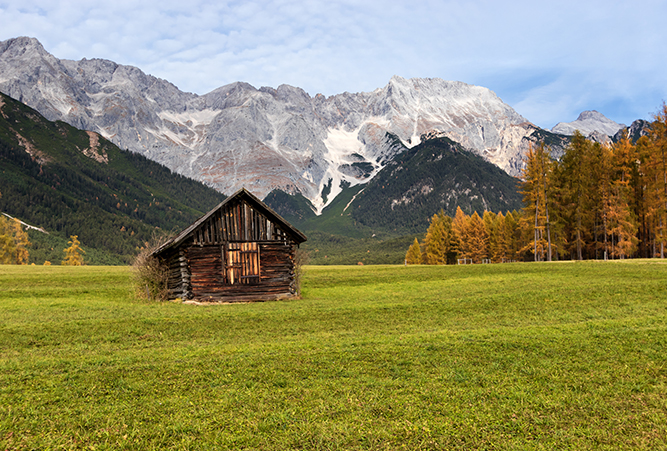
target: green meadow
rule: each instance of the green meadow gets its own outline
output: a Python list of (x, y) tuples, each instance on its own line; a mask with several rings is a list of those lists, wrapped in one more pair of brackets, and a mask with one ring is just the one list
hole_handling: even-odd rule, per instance
[(134, 298), (128, 267), (0, 266), (0, 449), (183, 449), (314, 450), (557, 449), (667, 449), (667, 265), (657, 260), (614, 262), (527, 263), (459, 266), (306, 266), (301, 300), (246, 304), (202, 306), (178, 303), (150, 303)]

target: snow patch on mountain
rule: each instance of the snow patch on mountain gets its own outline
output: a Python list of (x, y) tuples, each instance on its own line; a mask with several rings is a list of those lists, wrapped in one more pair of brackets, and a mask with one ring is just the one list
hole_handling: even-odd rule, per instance
[[(367, 147), (360, 141), (359, 136), (364, 124), (352, 130), (347, 130), (337, 127), (328, 129), (327, 137), (323, 142), (328, 152), (322, 156), (328, 164), (328, 168), (318, 186), (319, 196), (311, 200), (318, 215), (341, 192), (344, 186), (354, 186), (369, 181), (382, 166), (375, 160), (374, 155), (367, 155)], [(371, 169), (366, 171), (360, 170), (355, 172), (354, 168), (365, 167)]]

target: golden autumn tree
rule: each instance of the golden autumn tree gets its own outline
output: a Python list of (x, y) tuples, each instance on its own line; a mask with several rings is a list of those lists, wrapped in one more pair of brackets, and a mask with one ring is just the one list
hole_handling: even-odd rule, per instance
[(645, 169), (647, 182), (646, 186), (647, 214), (652, 231), (653, 245), (653, 256), (659, 255), (661, 259), (665, 257), (665, 243), (667, 239), (667, 105), (663, 104), (662, 110), (654, 116), (654, 121), (650, 126), (648, 153), (645, 165)]
[(84, 265), (84, 260), (83, 255), (86, 252), (80, 247), (80, 243), (77, 235), (73, 235), (68, 243), (70, 247), (63, 249), (66, 256), (64, 260), (61, 263), (61, 265), (72, 266), (80, 266)]
[(504, 258), (510, 261), (515, 260), (519, 257), (520, 251), (523, 246), (520, 223), (521, 214), (515, 210), (512, 212), (508, 211), (504, 218), (504, 232), (502, 237)]
[(496, 263), (504, 262), (514, 258), (506, 243), (511, 242), (511, 236), (512, 231), (507, 227), (506, 218), (502, 212), (496, 213), (489, 211), (485, 211), (482, 218), (488, 239), (487, 244), (487, 255), (491, 262)]
[(439, 213), (434, 215), (431, 219), (424, 241), (424, 252), (423, 263), (431, 265), (442, 265), (447, 263), (446, 252), (447, 254), (448, 238), (449, 238), (445, 229), (444, 220), (444, 214), (442, 211)]
[(469, 255), (468, 242), (466, 238), (469, 217), (463, 212), (461, 208), (457, 206), (456, 212), (452, 222), (452, 229), (457, 239), (458, 251), (458, 256), (462, 258), (470, 258)]
[(563, 224), (563, 242), (574, 259), (583, 260), (585, 251), (591, 235), (596, 211), (592, 201), (597, 189), (594, 174), (596, 170), (594, 166), (595, 145), (586, 139), (579, 131), (575, 131), (570, 144), (566, 149), (564, 154), (554, 171), (554, 183), (557, 196), (558, 214), (559, 221)]
[(468, 251), (468, 258), (470, 258), (476, 263), (482, 263), (483, 260), (488, 258), (487, 247), (488, 249), (488, 234), (485, 227), (484, 222), (477, 212), (474, 212), (470, 217), (467, 225), (465, 238)]
[[(611, 257), (627, 258), (633, 255), (637, 248), (638, 240), (637, 236), (638, 226), (632, 211), (632, 191), (631, 180), (638, 158), (636, 150), (625, 132), (620, 140), (609, 148), (605, 147), (606, 158), (609, 162), (602, 166), (610, 169), (609, 182), (605, 177), (605, 187), (608, 183), (608, 192), (603, 192), (603, 201), (605, 205), (605, 233), (609, 235)], [(607, 238), (605, 234), (605, 250), (607, 250)]]
[(648, 136), (641, 136), (634, 145), (637, 159), (631, 178), (632, 206), (633, 215), (636, 219), (638, 228), (637, 239), (638, 237), (638, 254), (642, 257), (648, 257), (652, 256), (651, 248), (653, 243), (651, 221), (651, 191), (649, 188), (651, 176), (650, 160), (652, 159), (653, 146)]
[(0, 264), (28, 264), (29, 254), (27, 248), (30, 244), (29, 238), (27, 232), (22, 227), (20, 221), (14, 218), (10, 219), (0, 215)]
[(432, 218), (424, 240), (424, 246), (423, 263), (436, 265), (441, 264), (455, 264), (458, 251), (458, 238), (455, 233), (452, 226), (452, 218), (446, 215), (442, 209), (440, 212), (434, 215)]
[[(532, 251), (535, 261), (542, 260), (552, 261), (552, 253), (551, 226), (549, 208), (552, 198), (551, 199), (552, 171), (553, 163), (549, 154), (549, 149), (541, 142), (537, 147), (530, 146), (525, 158), (526, 165), (522, 173), (521, 191), (525, 205), (523, 225), (527, 229), (532, 228)], [(524, 250), (529, 250), (531, 245), (525, 245)]]
[[(10, 235), (0, 233), (0, 264), (13, 264), (13, 256), (15, 252), (15, 245), (13, 240)], [(2, 223), (4, 218), (0, 218), (0, 228), (3, 228)]]
[(422, 258), (420, 246), (419, 242), (417, 238), (415, 238), (413, 244), (409, 248), (406, 254), (405, 261), (406, 259), (406, 264), (412, 265), (421, 264), (422, 262)]

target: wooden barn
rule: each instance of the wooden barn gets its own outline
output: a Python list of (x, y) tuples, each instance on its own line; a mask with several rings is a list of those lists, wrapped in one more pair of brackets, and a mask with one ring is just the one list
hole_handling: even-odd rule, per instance
[(169, 299), (192, 299), (202, 301), (230, 302), (274, 300), (294, 297), (296, 293), (295, 267), (296, 249), (307, 238), (246, 189), (241, 189), (152, 253), (169, 269), (168, 285)]

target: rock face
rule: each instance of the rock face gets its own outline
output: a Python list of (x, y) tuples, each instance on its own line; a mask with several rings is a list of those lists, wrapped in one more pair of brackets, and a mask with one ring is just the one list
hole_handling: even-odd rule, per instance
[(634, 143), (643, 136), (649, 136), (651, 123), (645, 120), (640, 119), (633, 121), (630, 127), (621, 129), (614, 136), (612, 141), (616, 142), (620, 141), (624, 136), (624, 132), (626, 132), (629, 139)]
[(573, 135), (576, 130), (579, 130), (583, 135), (587, 136), (596, 132), (608, 136), (614, 136), (620, 130), (627, 126), (615, 122), (607, 118), (598, 111), (583, 111), (575, 121), (567, 123), (561, 122), (552, 128), (552, 132), (565, 135)]
[(302, 89), (285, 85), (275, 88), (257, 88), (245, 83), (232, 83), (202, 96), (183, 92), (171, 83), (146, 74), (136, 68), (98, 59), (74, 61), (60, 60), (46, 52), (37, 39), (15, 38), (0, 43), (0, 91), (36, 109), (48, 119), (64, 121), (78, 128), (97, 132), (119, 146), (142, 154), (180, 173), (202, 181), (229, 195), (243, 185), (262, 197), (276, 187), (290, 193), (301, 192), (320, 212), (340, 191), (342, 186), (368, 182), (395, 154), (420, 143), (422, 134), (435, 133), (448, 137), (477, 153), (512, 175), (519, 175), (522, 165), (521, 158), (538, 129), (486, 88), (438, 79), (406, 79), (394, 76), (386, 86), (372, 92), (311, 97)]

